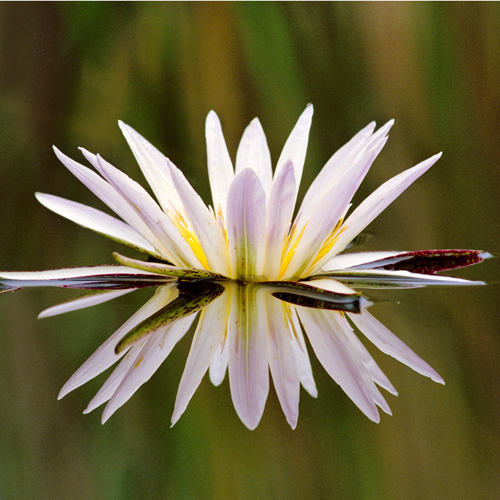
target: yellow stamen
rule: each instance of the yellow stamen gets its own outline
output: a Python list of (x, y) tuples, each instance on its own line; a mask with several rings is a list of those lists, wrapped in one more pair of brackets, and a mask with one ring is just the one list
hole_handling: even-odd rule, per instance
[(170, 218), (183, 237), (189, 245), (203, 267), (205, 269), (210, 270), (209, 265), (201, 245), (195, 233), (188, 223), (184, 217), (180, 212), (176, 211), (175, 213), (169, 213)]
[[(283, 248), (281, 263), (279, 278), (277, 279), (281, 279), (289, 265), (292, 259), (297, 247), (299, 242), (302, 237), (306, 227), (308, 223), (306, 223), (298, 235), (293, 239), (295, 235), (296, 230), (295, 225), (292, 229), (286, 240), (286, 242)], [(289, 243), (293, 240), (293, 243)]]

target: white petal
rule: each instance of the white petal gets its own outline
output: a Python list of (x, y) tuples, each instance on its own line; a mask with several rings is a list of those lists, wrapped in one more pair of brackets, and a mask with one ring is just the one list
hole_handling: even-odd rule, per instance
[(444, 380), (439, 376), (435, 370), (417, 355), (397, 337), (381, 323), (365, 310), (360, 314), (348, 314), (349, 318), (364, 335), (383, 352), (393, 357), (411, 368), (421, 374), (429, 377), (436, 382), (444, 384)]
[(224, 338), (217, 348), (211, 363), (209, 373), (210, 380), (214, 386), (219, 386), (222, 382), (224, 380), (227, 369), (228, 363), (228, 353), (227, 342)]
[(300, 390), (300, 385), (298, 371), (291, 339), (291, 333), (284, 320), (284, 303), (270, 296), (266, 300), (267, 310), (267, 340), (269, 361), (269, 365), (275, 389), (282, 408), (288, 422), (293, 430), (296, 426), (298, 417), (298, 410)]
[(272, 169), (270, 153), (265, 135), (259, 120), (256, 117), (248, 126), (244, 132), (237, 151), (235, 171), (236, 176), (245, 169), (253, 169), (259, 179), (268, 199), (272, 184)]
[(171, 221), (146, 191), (136, 182), (104, 160), (98, 154), (97, 158), (100, 172), (127, 201), (136, 213), (155, 235), (163, 244), (165, 248), (165, 255), (172, 261), (174, 265), (190, 267), (202, 267), (192, 249)]
[[(67, 268), (54, 270), (11, 272), (0, 272), (0, 282), (12, 287), (36, 287), (43, 286), (81, 288), (81, 289), (90, 288), (98, 289), (100, 287), (94, 286), (97, 281), (101, 282), (105, 289), (107, 281), (112, 281), (114, 276), (116, 282), (123, 281), (124, 284), (134, 281), (139, 283), (143, 281), (147, 283), (154, 281), (158, 283), (162, 283), (162, 276), (153, 273), (123, 266), (97, 266), (93, 267)], [(168, 281), (167, 276), (164, 281)]]
[(346, 144), (335, 153), (328, 161), (314, 180), (305, 195), (299, 212), (307, 211), (309, 207), (313, 208), (317, 203), (331, 187), (331, 183), (342, 177), (344, 173), (355, 160), (359, 153), (364, 150), (372, 137), (375, 126), (374, 121), (357, 134)]
[(310, 275), (315, 269), (320, 267), (322, 259), (312, 267), (313, 261), (327, 239), (331, 234), (338, 222), (344, 215), (352, 198), (379, 151), (377, 148), (365, 154), (359, 155), (356, 162), (343, 177), (339, 178), (343, 183), (334, 183), (321, 199), (316, 202), (315, 209), (311, 212), (307, 207), (301, 217), (297, 230), (298, 233), (305, 224), (305, 229), (298, 243), (293, 256), (282, 279), (290, 279), (296, 276), (300, 276), (304, 273)]
[(393, 257), (405, 252), (397, 251), (377, 251), (375, 252), (358, 252), (354, 253), (338, 254), (323, 265), (321, 270), (324, 271), (341, 270), (372, 263), (384, 259)]
[[(130, 206), (124, 198), (107, 182), (94, 172), (61, 153), (55, 146), (54, 150), (59, 160), (88, 188), (112, 210), (146, 239), (159, 251), (162, 246), (158, 239)], [(95, 166), (97, 163), (96, 157), (83, 149), (82, 151), (85, 157)]]
[[(390, 382), (380, 369), (370, 354), (356, 335), (346, 318), (339, 315), (334, 315), (341, 326), (347, 341), (354, 351), (355, 355), (359, 356), (372, 380), (382, 387), (386, 388), (390, 392), (397, 395), (397, 393)], [(380, 392), (374, 384), (366, 384), (374, 401), (386, 414), (393, 415), (387, 403)]]
[(333, 279), (324, 278), (326, 279), (316, 279), (304, 282), (303, 283), (309, 286), (336, 293), (341, 294), (348, 295), (352, 295), (358, 293), (353, 290), (342, 283)]
[(121, 382), (119, 386), (106, 406), (103, 412), (102, 419), (102, 424), (135, 393), (139, 387), (149, 380), (170, 353), (175, 345), (184, 335), (190, 327), (196, 316), (195, 312), (194, 314), (176, 321), (165, 328), (161, 328), (148, 340)]
[(412, 273), (408, 271), (395, 271), (379, 269), (362, 269), (351, 268), (346, 270), (328, 271), (328, 276), (333, 278), (347, 285), (358, 288), (384, 288), (388, 287), (409, 288), (423, 287), (432, 285), (443, 286), (465, 286), (484, 285), (486, 282), (478, 281), (472, 281), (444, 275), (430, 275), (419, 273)]
[(187, 359), (186, 364), (178, 389), (174, 410), (171, 421), (172, 425), (176, 423), (185, 410), (188, 404), (199, 385), (211, 362), (223, 338), (226, 334), (231, 301), (230, 290), (226, 290), (222, 296), (215, 300), (202, 310), (197, 328), (194, 335), (190, 351)]
[(382, 185), (359, 205), (345, 222), (343, 225), (343, 231), (339, 236), (338, 240), (332, 250), (330, 258), (344, 249), (349, 242), (354, 238), (409, 186), (419, 177), (424, 173), (441, 157), (440, 153), (397, 175)]
[(119, 125), (146, 179), (157, 199), (164, 211), (173, 210), (174, 208), (182, 206), (176, 191), (172, 184), (168, 164), (169, 160), (154, 146), (131, 127), (119, 121)]
[(281, 264), (282, 250), (286, 236), (290, 226), (290, 222), (293, 215), (297, 190), (294, 174), (294, 167), (290, 161), (280, 171), (275, 178), (267, 205), (266, 218), (266, 249), (264, 274), (268, 280), (275, 280), (279, 278)]
[(95, 351), (93, 355), (81, 366), (65, 384), (58, 395), (58, 399), (60, 399), (73, 390), (78, 387), (97, 376), (112, 365), (124, 355), (125, 351), (119, 354), (115, 353), (116, 344), (130, 331), (136, 326), (166, 305), (169, 301), (174, 299), (177, 293), (174, 287), (164, 286), (158, 288), (154, 296), (145, 304), (125, 323)]
[(292, 346), (294, 350), (295, 357), (297, 364), (298, 373), (300, 381), (305, 390), (313, 397), (316, 398), (318, 394), (312, 371), (311, 365), (301, 326), (295, 308), (292, 308), (291, 320), (293, 324), (296, 336), (293, 337), (292, 342)]
[(282, 170), (290, 160), (294, 168), (295, 188), (295, 198), (300, 184), (304, 165), (313, 113), (313, 108), (312, 104), (308, 104), (305, 110), (301, 115), (286, 142), (276, 166), (274, 178), (276, 182)]
[(83, 412), (86, 415), (103, 404), (110, 400), (113, 396), (128, 372), (131, 366), (136, 362), (146, 343), (155, 337), (150, 338), (143, 338), (135, 344), (132, 347), (125, 355), (118, 365), (117, 365), (96, 394), (89, 403)]
[(42, 193), (34, 193), (40, 203), (50, 210), (86, 228), (88, 228), (133, 248), (152, 254), (156, 253), (155, 248), (134, 229), (127, 224), (119, 220), (100, 211), (82, 204), (51, 195)]
[(245, 169), (236, 176), (230, 188), (228, 198), (227, 233), (231, 263), (231, 277), (236, 278), (255, 277), (262, 274), (264, 261), (265, 237), (265, 218), (266, 200), (264, 191), (258, 177), (252, 169)]
[(260, 292), (258, 285), (239, 286), (234, 294), (229, 321), (228, 336), (229, 362), (229, 376), (231, 393), (236, 412), (244, 424), (252, 430), (257, 426), (262, 416), (269, 389), (268, 362), (266, 334), (266, 319), (265, 294)]
[(222, 216), (225, 220), (226, 214), (227, 199), (230, 185), (234, 178), (234, 172), (232, 164), (223, 135), (219, 119), (215, 112), (210, 111), (206, 120), (206, 131), (207, 153), (208, 170), (215, 213)]
[(50, 317), (72, 311), (79, 310), (103, 303), (114, 299), (135, 290), (136, 289), (126, 289), (124, 290), (115, 290), (89, 294), (77, 298), (48, 308), (44, 310), (38, 315), (38, 319)]
[(170, 170), (173, 182), (181, 199), (182, 204), (201, 246), (210, 270), (228, 276), (230, 272), (228, 250), (224, 235), (220, 230), (219, 225), (202, 200), (186, 179), (180, 170), (172, 164), (170, 164)]
[(361, 360), (353, 352), (352, 346), (349, 346), (341, 327), (335, 319), (335, 313), (328, 314), (328, 311), (316, 310), (312, 311), (307, 308), (297, 307), (298, 314), (317, 357), (330, 376), (337, 382), (350, 398), (361, 410), (364, 414), (374, 422), (378, 422), (380, 418), (369, 387), (373, 382)]

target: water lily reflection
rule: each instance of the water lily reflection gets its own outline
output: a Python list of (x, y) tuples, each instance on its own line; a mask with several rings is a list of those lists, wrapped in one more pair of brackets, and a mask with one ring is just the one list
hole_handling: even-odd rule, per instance
[(153, 374), (198, 317), (191, 347), (179, 387), (171, 423), (177, 422), (208, 369), (213, 384), (220, 384), (228, 371), (232, 398), (238, 415), (247, 427), (254, 429), (261, 419), (269, 390), (269, 373), (286, 417), (292, 428), (297, 424), (300, 385), (313, 396), (317, 394), (304, 335), (324, 368), (361, 410), (374, 422), (380, 419), (377, 407), (390, 414), (389, 408), (378, 386), (396, 395), (396, 391), (356, 335), (356, 328), (381, 350), (441, 384), (440, 375), (366, 311), (371, 302), (358, 291), (364, 288), (406, 287), (483, 284), (435, 273), (482, 262), (490, 254), (469, 250), (343, 253), (367, 226), (395, 198), (437, 161), (439, 154), (387, 181), (347, 216), (354, 194), (386, 140), (392, 121), (376, 131), (374, 123), (365, 128), (329, 160), (308, 191), (294, 220), (293, 215), (307, 147), (313, 107), (308, 105), (291, 134), (273, 172), (265, 135), (257, 119), (244, 132), (233, 168), (216, 114), (208, 114), (206, 126), (208, 166), (214, 208), (207, 208), (178, 168), (129, 126), (119, 124), (158, 200), (158, 204), (144, 189), (100, 157), (81, 150), (97, 173), (55, 151), (61, 162), (123, 220), (63, 198), (37, 193), (38, 201), (55, 212), (147, 255), (147, 261), (114, 254), (119, 265), (35, 272), (0, 273), (0, 293), (28, 286), (55, 286), (93, 290), (91, 294), (43, 311), (44, 317), (96, 305), (142, 287), (157, 287), (156, 293), (84, 363), (61, 390), (60, 398), (121, 360), (84, 412), (88, 412), (107, 402), (102, 418), (104, 422)]

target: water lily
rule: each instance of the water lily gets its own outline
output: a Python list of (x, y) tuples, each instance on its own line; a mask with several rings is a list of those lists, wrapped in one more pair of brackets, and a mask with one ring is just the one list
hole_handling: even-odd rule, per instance
[(53, 195), (36, 193), (39, 201), (50, 210), (146, 255), (146, 260), (115, 254), (116, 265), (46, 271), (0, 273), (0, 285), (4, 292), (27, 286), (52, 286), (91, 289), (93, 293), (43, 311), (40, 318), (92, 306), (144, 287), (156, 287), (155, 294), (86, 361), (61, 389), (60, 398), (121, 360), (84, 412), (88, 412), (105, 403), (103, 423), (151, 377), (197, 318), (197, 324), (175, 402), (172, 424), (179, 419), (207, 371), (215, 386), (222, 382), (227, 371), (235, 409), (246, 427), (254, 429), (261, 419), (269, 390), (269, 372), (287, 420), (293, 429), (297, 423), (300, 385), (315, 398), (317, 393), (304, 334), (323, 367), (367, 417), (376, 422), (380, 419), (377, 407), (390, 414), (390, 408), (378, 388), (398, 394), (355, 333), (355, 328), (386, 353), (436, 382), (444, 383), (439, 374), (368, 312), (369, 300), (360, 293), (359, 288), (483, 284), (435, 273), (480, 262), (490, 255), (482, 251), (456, 250), (343, 253), (380, 212), (439, 159), (440, 153), (388, 180), (349, 214), (353, 196), (387, 140), (392, 120), (376, 131), (372, 122), (332, 156), (310, 187), (293, 219), (308, 141), (313, 109), (309, 104), (291, 132), (273, 172), (266, 137), (259, 121), (254, 118), (243, 134), (233, 167), (216, 113), (209, 112), (206, 122), (207, 158), (213, 206), (207, 207), (179, 169), (131, 127), (119, 124), (155, 196), (156, 202), (140, 185), (99, 156), (80, 150), (95, 170), (83, 166), (55, 149), (56, 155), (68, 169), (121, 218)]

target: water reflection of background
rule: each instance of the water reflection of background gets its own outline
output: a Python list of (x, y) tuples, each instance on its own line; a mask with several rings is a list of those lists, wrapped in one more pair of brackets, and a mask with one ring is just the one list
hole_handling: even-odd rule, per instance
[[(139, 180), (141, 176), (115, 121), (120, 118), (135, 127), (180, 166), (208, 202), (203, 121), (210, 108), (219, 112), (232, 156), (245, 125), (256, 115), (264, 125), (274, 160), (303, 107), (313, 101), (316, 110), (303, 185), (307, 186), (329, 155), (371, 120), (397, 119), (389, 142), (362, 186), (356, 202), (389, 177), (441, 150), (445, 153), (438, 164), (375, 221), (366, 249), (411, 249), (464, 247), (499, 250), (500, 74), (500, 10), (498, 4), (413, 4), (247, 3), (161, 4), (155, 3), (19, 4), (0, 5), (0, 189), (0, 267), (6, 271), (108, 263), (116, 245), (48, 212), (35, 201), (33, 191), (48, 192), (100, 207), (95, 198), (54, 159), (51, 143), (76, 159), (79, 145), (101, 154)], [(205, 380), (179, 424), (168, 429), (176, 389), (190, 344), (185, 338), (159, 372), (102, 428), (99, 413), (80, 414), (103, 380), (91, 383), (57, 403), (55, 399), (60, 386), (88, 355), (142, 303), (145, 292), (90, 310), (37, 322), (39, 310), (69, 296), (63, 291), (27, 291), (2, 297), (0, 304), (0, 495), (4, 498), (347, 498), (497, 498), (499, 489), (500, 431), (498, 292), (495, 286), (480, 289), (420, 290), (388, 294), (371, 311), (429, 362), (448, 382), (443, 388), (370, 349), (401, 395), (387, 398), (395, 417), (383, 416), (380, 425), (370, 423), (313, 361), (320, 399), (303, 394), (297, 431), (290, 431), (272, 393), (262, 423), (253, 433), (243, 427), (232, 408), (227, 384), (215, 389)], [(498, 279), (495, 261), (459, 273), (463, 277)]]

